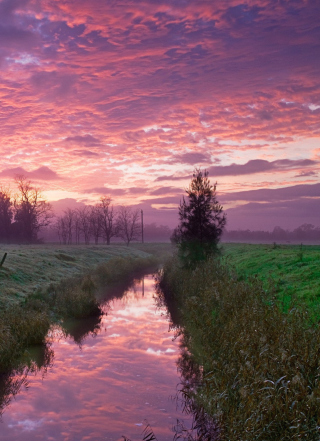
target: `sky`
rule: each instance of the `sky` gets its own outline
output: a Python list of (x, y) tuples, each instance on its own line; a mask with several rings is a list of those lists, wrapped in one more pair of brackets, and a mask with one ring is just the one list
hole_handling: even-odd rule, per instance
[(21, 173), (38, 186), (57, 211), (83, 204), (94, 204), (103, 196), (112, 196), (114, 204), (130, 204), (144, 209), (146, 223), (155, 222), (173, 227), (178, 223), (177, 208), (196, 166), (208, 170), (211, 183), (217, 182), (217, 197), (227, 211), (228, 221), (227, 228), (271, 229), (275, 226), (294, 228), (306, 222), (320, 225), (320, 184), (318, 180), (320, 153), (320, 0), (314, 0), (68, 0), (1, 0), (0, 5), (0, 184), (13, 186), (13, 178)]

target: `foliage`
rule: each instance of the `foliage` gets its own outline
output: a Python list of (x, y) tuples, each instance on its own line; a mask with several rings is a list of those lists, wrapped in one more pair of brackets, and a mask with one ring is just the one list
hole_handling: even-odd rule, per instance
[[(197, 407), (215, 420), (220, 432), (219, 441), (280, 440), (319, 440), (320, 366), (319, 352), (320, 342), (320, 327), (310, 325), (310, 317), (302, 306), (290, 308), (288, 314), (284, 313), (271, 294), (264, 289), (259, 279), (239, 280), (238, 275), (215, 259), (210, 259), (192, 271), (179, 267), (174, 260), (165, 266), (160, 283), (178, 301), (183, 324), (180, 329), (192, 360), (200, 366), (200, 380), (194, 390), (190, 389), (190, 380), (182, 391), (192, 398)], [(183, 372), (185, 362), (182, 357), (179, 365)]]
[(197, 262), (205, 260), (211, 255), (217, 251), (217, 245), (226, 223), (226, 217), (221, 206), (216, 199), (216, 184), (211, 186), (207, 171), (202, 172), (200, 169), (195, 169), (190, 185), (186, 190), (188, 201), (184, 197), (179, 208), (179, 215), (180, 223), (174, 232), (172, 239), (178, 246), (180, 258), (186, 267), (194, 267)]

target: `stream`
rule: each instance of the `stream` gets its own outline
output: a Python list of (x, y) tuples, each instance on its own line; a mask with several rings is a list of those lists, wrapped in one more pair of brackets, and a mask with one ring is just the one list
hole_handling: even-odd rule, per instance
[(174, 433), (172, 429), (178, 419), (187, 422), (190, 418), (177, 409), (177, 402), (173, 399), (180, 381), (176, 364), (179, 354), (179, 341), (169, 329), (169, 323), (164, 310), (158, 310), (155, 300), (154, 281), (152, 275), (147, 275), (141, 280), (135, 282), (131, 288), (124, 292), (122, 297), (107, 302), (103, 307), (105, 314), (99, 319), (93, 318), (67, 323), (63, 332), (60, 328), (53, 329), (48, 337), (49, 342), (46, 349), (34, 354), (32, 366), (18, 373), (9, 381), (17, 385), (14, 396), (9, 397), (0, 422), (0, 440), (12, 441), (17, 440), (29, 441), (42, 440), (66, 441), (105, 440), (116, 441), (127, 437), (133, 441), (143, 439), (142, 431), (149, 423), (159, 441), (173, 440)]

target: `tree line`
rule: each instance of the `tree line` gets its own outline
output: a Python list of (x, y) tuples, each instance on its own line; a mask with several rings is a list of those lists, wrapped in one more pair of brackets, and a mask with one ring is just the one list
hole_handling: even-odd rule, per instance
[(0, 187), (0, 242), (5, 243), (39, 243), (39, 233), (41, 229), (50, 226), (57, 234), (61, 243), (68, 244), (84, 242), (88, 245), (92, 239), (97, 244), (100, 238), (105, 244), (110, 244), (111, 238), (116, 237), (121, 238), (128, 246), (132, 241), (140, 239), (141, 231), (140, 214), (139, 210), (128, 206), (121, 206), (115, 209), (110, 197), (101, 197), (99, 203), (93, 206), (85, 206), (74, 210), (69, 208), (60, 216), (55, 216), (50, 203), (44, 198), (40, 189), (35, 186), (24, 176), (17, 176), (15, 180), (17, 191), (14, 195), (10, 187)]
[(315, 242), (315, 241), (319, 242), (320, 238), (320, 227), (317, 227), (312, 224), (305, 223), (292, 230), (284, 229), (279, 226), (274, 227), (273, 231), (256, 230), (252, 231), (248, 229), (246, 230), (225, 230), (222, 237), (222, 241), (235, 242), (256, 242), (260, 241), (273, 243), (277, 241), (286, 242), (301, 242), (306, 241)]
[(116, 209), (113, 207), (111, 197), (101, 197), (100, 202), (93, 206), (85, 206), (78, 209), (69, 209), (65, 210), (63, 215), (58, 217), (55, 223), (54, 227), (62, 244), (70, 244), (83, 242), (88, 245), (92, 239), (97, 245), (100, 238), (105, 244), (109, 245), (113, 237), (120, 237), (128, 246), (132, 241), (140, 239), (141, 233), (141, 229), (140, 214), (139, 210), (128, 206), (121, 206)]

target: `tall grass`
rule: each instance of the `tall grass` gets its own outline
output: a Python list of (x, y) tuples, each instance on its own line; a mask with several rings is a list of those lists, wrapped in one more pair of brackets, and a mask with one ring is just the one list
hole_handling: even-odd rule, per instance
[(6, 308), (0, 312), (0, 373), (6, 371), (11, 368), (13, 364), (19, 357), (27, 346), (37, 344), (41, 344), (44, 340), (50, 326), (50, 319), (47, 311), (38, 311), (28, 307), (24, 307), (19, 305), (14, 308)]
[[(179, 305), (180, 332), (184, 333), (184, 341), (188, 349), (187, 353), (192, 362), (200, 366), (197, 379), (193, 383), (189, 378), (180, 392), (188, 398), (188, 407), (193, 402), (199, 415), (207, 415), (215, 422), (217, 439), (228, 441), (320, 440), (320, 434), (320, 330), (318, 325), (311, 325), (307, 311), (292, 305), (287, 315), (257, 278), (242, 281), (226, 266), (215, 260), (208, 261), (193, 271), (187, 271), (180, 267), (178, 260), (172, 260), (164, 266), (159, 283), (163, 293), (159, 292), (160, 301), (169, 300)], [(182, 372), (186, 373), (184, 354), (179, 363)]]

